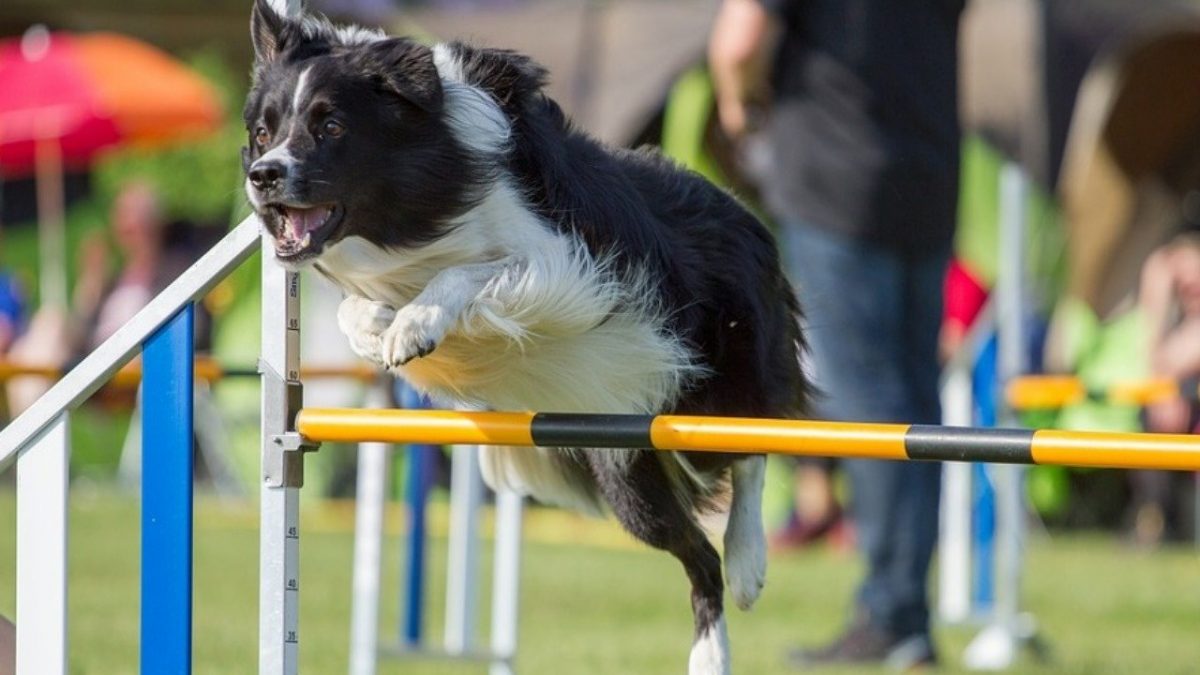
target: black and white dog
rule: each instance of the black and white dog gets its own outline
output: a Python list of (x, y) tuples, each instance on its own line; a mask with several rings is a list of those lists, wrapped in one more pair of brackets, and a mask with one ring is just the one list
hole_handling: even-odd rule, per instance
[[(810, 392), (799, 366), (799, 311), (768, 231), (729, 195), (649, 151), (609, 150), (570, 126), (559, 107), (541, 91), (547, 72), (519, 53), (456, 44), (425, 45), (359, 28), (335, 26), (320, 18), (285, 19), (264, 0), (256, 0), (251, 25), (257, 60), (244, 116), (250, 140), (244, 154), (247, 193), (286, 265), (311, 265), (346, 294), (336, 319), (355, 350), (439, 399), (501, 409), (567, 412), (704, 414), (786, 418), (802, 415)], [(736, 605), (748, 609), (759, 595), (766, 572), (761, 507), (764, 457), (618, 450), (520, 449), (493, 447), (484, 451), (484, 475), (493, 486), (512, 488), (547, 502), (599, 513), (606, 506), (633, 536), (680, 559), (691, 582), (695, 633), (689, 664), (691, 674), (729, 672), (720, 557), (697, 523), (697, 513), (721, 507), (731, 489), (725, 540), (726, 578)]]

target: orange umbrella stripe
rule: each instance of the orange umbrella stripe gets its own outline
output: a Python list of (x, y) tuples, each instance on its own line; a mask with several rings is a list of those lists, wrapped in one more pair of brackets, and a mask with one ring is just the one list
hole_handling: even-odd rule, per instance
[(170, 139), (200, 136), (217, 128), (222, 116), (215, 91), (203, 78), (184, 67), (167, 54), (149, 45), (121, 35), (110, 33), (95, 33), (77, 37), (74, 46), (79, 55), (80, 66), (88, 73), (105, 112), (112, 117), (126, 140), (133, 143), (152, 143)]

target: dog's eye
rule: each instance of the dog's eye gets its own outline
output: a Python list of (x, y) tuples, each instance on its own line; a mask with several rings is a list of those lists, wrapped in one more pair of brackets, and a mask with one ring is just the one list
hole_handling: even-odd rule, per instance
[(340, 122), (331, 119), (324, 122), (322, 126), (322, 134), (331, 138), (337, 138), (341, 136), (345, 133), (346, 129)]
[(256, 128), (254, 135), (254, 141), (259, 148), (264, 148), (271, 140), (270, 134), (265, 127), (260, 126)]

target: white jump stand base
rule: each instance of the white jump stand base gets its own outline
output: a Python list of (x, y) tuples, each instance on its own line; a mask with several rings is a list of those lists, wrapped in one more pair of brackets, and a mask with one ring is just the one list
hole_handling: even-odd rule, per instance
[(994, 623), (985, 628), (975, 637), (964, 651), (963, 664), (968, 670), (995, 671), (1004, 670), (1013, 666), (1019, 653), (1023, 648), (1028, 649), (1038, 661), (1048, 661), (1049, 654), (1048, 647), (1038, 634), (1036, 621), (1031, 613), (1022, 613), (1009, 622)]

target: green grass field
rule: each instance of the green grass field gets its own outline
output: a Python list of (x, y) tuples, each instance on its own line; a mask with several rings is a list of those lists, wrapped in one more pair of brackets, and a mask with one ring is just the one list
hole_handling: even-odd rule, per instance
[[(546, 511), (529, 515), (523, 563), (519, 671), (527, 674), (606, 673), (680, 673), (684, 670), (691, 632), (687, 589), (682, 573), (670, 557), (632, 545), (611, 525)], [(1129, 551), (1108, 537), (1072, 536), (1034, 542), (1029, 553), (1025, 604), (1037, 617), (1054, 656), (1045, 666), (1026, 659), (1012, 672), (1098, 674), (1103, 673), (1194, 674), (1200, 661), (1200, 558), (1193, 549), (1167, 550), (1151, 554)], [(122, 674), (138, 672), (138, 505), (135, 499), (106, 492), (77, 490), (72, 500), (70, 554), (71, 673)], [(194, 657), (195, 673), (254, 673), (257, 666), (257, 513), (250, 505), (229, 506), (202, 498), (197, 506)], [(860, 569), (855, 557), (822, 550), (772, 557), (766, 593), (752, 613), (732, 612), (729, 627), (737, 673), (786, 673), (781, 656), (790, 645), (827, 639), (841, 624)], [(303, 512), (301, 637), (302, 673), (346, 672), (353, 508), (346, 503), (308, 503)], [(383, 634), (395, 635), (398, 611), (399, 544), (393, 535), (386, 548)], [(444, 541), (439, 538), (432, 549), (429, 634), (440, 635)], [(450, 674), (487, 672), (485, 666), (409, 661), (383, 663), (382, 673)], [(974, 629), (958, 627), (937, 630), (946, 672), (959, 672), (958, 657)], [(11, 491), (0, 492), (0, 560), (14, 560), (14, 500)], [(14, 605), (13, 567), (0, 565), (0, 611), (11, 617)], [(388, 524), (395, 536), (401, 518), (394, 511)], [(439, 517), (433, 531), (445, 531)]]

